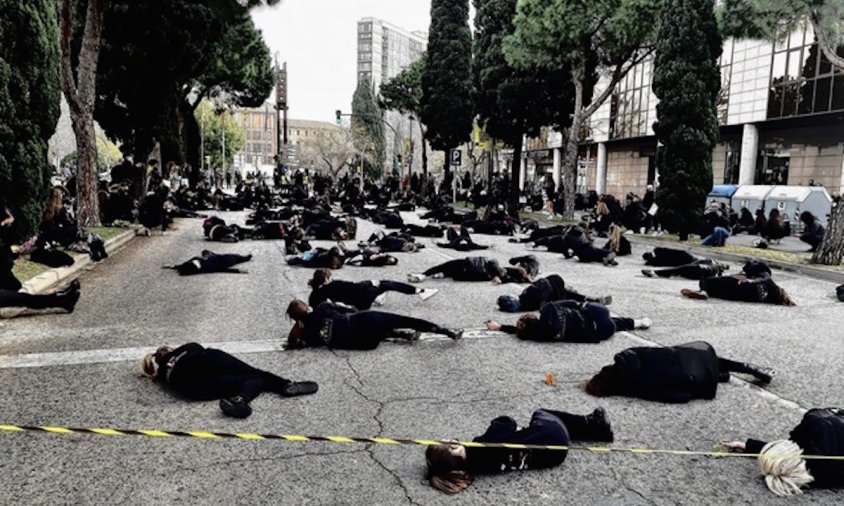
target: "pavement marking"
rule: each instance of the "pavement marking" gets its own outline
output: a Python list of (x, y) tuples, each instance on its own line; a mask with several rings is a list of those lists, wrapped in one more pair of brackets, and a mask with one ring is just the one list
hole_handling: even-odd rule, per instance
[[(140, 347), (101, 349), (59, 352), (51, 352), (11, 355), (0, 355), (0, 369), (35, 368), (125, 362), (141, 360), (146, 354), (154, 352), (158, 346), (145, 346)], [(283, 352), (286, 344), (286, 339), (273, 340), (235, 341), (202, 344), (206, 347), (219, 349), (234, 354), (246, 354), (276, 352)], [(466, 330), (462, 339), (469, 340), (493, 338), (507, 336), (503, 333), (485, 330)], [(423, 334), (419, 342), (430, 342), (453, 341), (449, 338), (435, 334)], [(399, 343), (407, 343), (407, 340), (390, 340)]]
[[(155, 438), (180, 437), (208, 440), (227, 439), (236, 439), (250, 441), (318, 442), (342, 444), (371, 444), (393, 446), (438, 446), (456, 444), (474, 448), (494, 448), (501, 449), (559, 451), (583, 451), (593, 453), (625, 453), (635, 455), (659, 455), (688, 457), (693, 456), (747, 458), (758, 458), (764, 455), (753, 453), (736, 453), (727, 451), (679, 450), (656, 448), (592, 446), (580, 445), (543, 445), (501, 442), (497, 443), (453, 440), (411, 439), (380, 437), (367, 437), (296, 435), (249, 433), (237, 433), (202, 431), (173, 431), (142, 429), (96, 428), (80, 428), (53, 426), (34, 426), (10, 424), (0, 424), (0, 432), (7, 433), (31, 432), (45, 434), (70, 435), (94, 435), (107, 437), (138, 436)], [(844, 461), (844, 455), (805, 455), (797, 453), (789, 457), (798, 457), (808, 460), (823, 460)]]

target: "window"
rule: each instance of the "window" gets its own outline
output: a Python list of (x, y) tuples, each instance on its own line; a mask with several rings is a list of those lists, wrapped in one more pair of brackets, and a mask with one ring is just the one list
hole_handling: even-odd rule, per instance
[[(844, 109), (844, 74), (833, 76), (834, 68), (819, 49), (815, 39), (808, 37), (804, 30), (798, 30), (782, 40), (775, 43), (768, 103), (768, 119), (821, 113)], [(840, 47), (838, 53), (844, 55), (844, 47)]]
[(724, 184), (738, 184), (740, 167), (740, 145), (736, 143), (729, 143), (727, 146), (727, 150), (725, 155)]
[(786, 149), (778, 149), (766, 148), (761, 152), (757, 162), (757, 167), (755, 180), (755, 184), (760, 185), (784, 185), (788, 184), (788, 173), (790, 162), (790, 152)]
[(646, 136), (648, 133), (648, 115), (651, 80), (650, 61), (646, 61), (635, 66), (618, 85), (611, 99), (611, 116), (610, 125), (611, 139)]

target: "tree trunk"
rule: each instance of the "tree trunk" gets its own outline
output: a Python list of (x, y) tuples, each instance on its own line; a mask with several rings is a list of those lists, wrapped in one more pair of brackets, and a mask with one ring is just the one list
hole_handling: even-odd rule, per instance
[(511, 182), (509, 191), (509, 195), (507, 203), (507, 211), (510, 216), (518, 218), (519, 214), (519, 197), (520, 191), (519, 186), (521, 177), (521, 162), (523, 147), (523, 136), (520, 135), (512, 144), (513, 150), (513, 159), (511, 165)]
[(99, 226), (101, 222), (99, 210), (97, 154), (93, 115), (96, 96), (96, 85), (97, 67), (101, 43), (103, 19), (103, 0), (88, 0), (81, 45), (76, 72), (73, 68), (72, 50), (75, 4), (73, 0), (62, 0), (60, 17), (62, 90), (69, 105), (72, 125), (76, 139), (78, 159), (77, 168), (77, 219), (83, 227)]
[(572, 124), (569, 129), (562, 169), (562, 176), (564, 203), (564, 211), (563, 215), (565, 220), (574, 220), (574, 206), (578, 156), (578, 143), (580, 130), (584, 120), (583, 101), (585, 70), (585, 62), (581, 61), (572, 74), (575, 88), (575, 100)]
[(830, 220), (827, 226), (826, 233), (823, 240), (812, 257), (811, 262), (826, 265), (840, 265), (844, 256), (844, 201), (840, 201), (837, 206), (833, 209)]

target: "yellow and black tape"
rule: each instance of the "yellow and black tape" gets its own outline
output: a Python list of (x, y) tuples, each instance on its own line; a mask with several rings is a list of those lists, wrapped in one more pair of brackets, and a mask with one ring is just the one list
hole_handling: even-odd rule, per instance
[[(237, 433), (198, 431), (174, 431), (139, 429), (95, 428), (81, 428), (50, 426), (8, 425), (0, 425), (0, 432), (11, 433), (32, 432), (65, 435), (132, 436), (138, 436), (156, 438), (193, 438), (209, 440), (220, 439), (234, 439), (256, 441), (317, 442), (348, 444), (353, 443), (401, 446), (437, 446), (457, 443), (466, 447), (479, 448), (501, 448), (522, 450), (573, 451), (583, 451), (600, 454), (615, 453), (623, 453), (637, 455), (659, 455), (693, 457), (723, 457), (756, 458), (760, 454), (738, 453), (722, 451), (674, 450), (668, 449), (609, 447), (579, 445), (541, 445), (506, 443), (483, 443), (468, 441), (375, 437), (371, 438), (339, 436), (288, 435), (255, 433)], [(827, 456), (823, 455), (800, 455), (803, 459), (820, 460), (844, 460), (844, 455)]]

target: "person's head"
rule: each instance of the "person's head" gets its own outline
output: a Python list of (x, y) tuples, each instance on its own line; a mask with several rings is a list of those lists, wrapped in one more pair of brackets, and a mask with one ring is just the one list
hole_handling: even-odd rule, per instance
[(329, 249), (328, 254), (328, 264), (329, 268), (334, 270), (339, 269), (343, 266), (344, 262), (344, 257), (339, 247), (336, 246)]
[(148, 354), (142, 359), (141, 368), (142, 374), (148, 378), (154, 381), (158, 379), (158, 372), (160, 367), (164, 365), (165, 357), (172, 351), (171, 347), (165, 345), (158, 348), (155, 353)]
[(602, 370), (588, 381), (584, 386), (584, 390), (590, 395), (597, 397), (604, 397), (612, 395), (615, 384), (613, 383), (614, 373), (612, 366), (605, 366)]
[(298, 299), (294, 299), (288, 306), (287, 311), (287, 315), (292, 319), (297, 321), (301, 321), (312, 311), (309, 305), (303, 301)]
[(780, 211), (775, 208), (770, 211), (768, 219), (771, 220), (779, 220), (780, 218)]
[(787, 306), (792, 307), (797, 305), (790, 297), (784, 289), (780, 287), (777, 287), (777, 301), (778, 305)]
[(800, 215), (800, 219), (804, 224), (808, 225), (813, 223), (816, 219), (814, 215), (809, 211), (803, 211)]
[(349, 238), (346, 231), (342, 228), (338, 228), (333, 231), (331, 235), (332, 240), (339, 241), (345, 240)]
[(332, 277), (331, 270), (325, 268), (321, 268), (314, 271), (312, 279), (307, 283), (311, 288), (315, 290), (329, 283)]
[(516, 265), (518, 266), (504, 268), (504, 274), (499, 278), (504, 282), (523, 284), (531, 282), (531, 278), (523, 265)]
[(431, 486), (440, 491), (450, 495), (456, 494), (466, 489), (474, 480), (467, 470), (466, 459), (466, 448), (456, 442), (446, 445), (429, 446), (426, 450), (426, 456), (427, 472), (426, 476)]
[(609, 209), (607, 203), (604, 201), (599, 201), (596, 206), (596, 214), (600, 216), (610, 215), (609, 214)]
[(517, 332), (516, 336), (520, 339), (528, 339), (535, 334), (539, 323), (539, 317), (535, 314), (528, 314), (522, 316), (518, 319), (516, 324)]
[(64, 194), (61, 188), (57, 187), (53, 187), (50, 192), (45, 209), (43, 217), (44, 221), (52, 221), (59, 213), (63, 208), (63, 202)]
[(501, 311), (511, 313), (515, 313), (520, 312), (521, 308), (521, 304), (518, 298), (510, 295), (502, 295), (497, 299), (497, 303)]
[(803, 450), (796, 444), (789, 440), (778, 440), (770, 442), (763, 447), (758, 458), (759, 467), (768, 488), (775, 494), (779, 496), (788, 496), (794, 494), (802, 494), (801, 488), (806, 486), (814, 480), (806, 468), (806, 461), (802, 457)]

